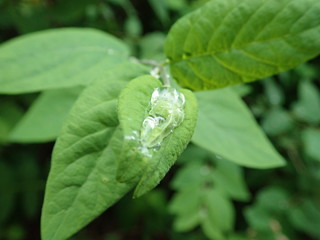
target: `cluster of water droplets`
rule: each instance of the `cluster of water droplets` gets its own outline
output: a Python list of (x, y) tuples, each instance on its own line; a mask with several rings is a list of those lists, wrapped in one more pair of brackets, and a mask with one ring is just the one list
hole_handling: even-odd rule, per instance
[(140, 135), (141, 147), (142, 153), (149, 155), (151, 150), (156, 150), (160, 148), (162, 142), (169, 134), (173, 132), (174, 128), (178, 127), (182, 123), (184, 119), (184, 111), (185, 99), (184, 95), (174, 88), (170, 87), (162, 87), (154, 89), (150, 102), (150, 109), (147, 116), (142, 123), (141, 136)]

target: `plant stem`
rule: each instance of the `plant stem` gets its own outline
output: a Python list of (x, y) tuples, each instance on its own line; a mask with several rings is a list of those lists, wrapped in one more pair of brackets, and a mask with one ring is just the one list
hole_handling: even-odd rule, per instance
[(158, 77), (162, 82), (164, 86), (171, 86), (170, 81), (170, 74), (167, 68), (168, 61), (163, 62), (161, 63), (157, 61), (149, 59), (138, 59), (134, 57), (131, 59), (135, 62), (137, 62), (146, 65), (152, 66), (154, 67), (152, 71), (153, 73), (152, 75), (156, 77), (158, 75), (159, 75)]
[(164, 86), (168, 86), (172, 85), (170, 83), (170, 72), (169, 74), (168, 70), (165, 65), (160, 65), (159, 68), (160, 74), (160, 78), (161, 78), (164, 85)]

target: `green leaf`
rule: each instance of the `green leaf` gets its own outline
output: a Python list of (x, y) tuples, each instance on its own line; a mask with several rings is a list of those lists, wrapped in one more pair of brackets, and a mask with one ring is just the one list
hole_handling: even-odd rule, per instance
[(272, 78), (267, 78), (263, 81), (265, 92), (265, 94), (267, 98), (269, 103), (272, 105), (279, 106), (277, 105), (282, 105), (284, 101), (284, 94), (282, 90), (275, 80)]
[(199, 102), (199, 113), (195, 133), (192, 140), (195, 144), (238, 164), (249, 167), (258, 168), (267, 168), (283, 166), (285, 162), (273, 147), (259, 127), (251, 113), (243, 102), (234, 92), (229, 89), (221, 89), (223, 90), (206, 91), (195, 93)]
[(298, 93), (299, 95), (299, 101), (294, 104), (293, 106), (293, 110), (296, 116), (300, 119), (309, 123), (319, 123), (320, 121), (320, 96), (319, 91), (311, 82), (307, 81), (302, 81), (299, 85)]
[(153, 32), (144, 36), (139, 42), (140, 58), (145, 59), (153, 59), (161, 61), (165, 58), (163, 50), (163, 45), (165, 38), (166, 34), (159, 32)]
[[(140, 134), (143, 121), (148, 115), (149, 108), (151, 107), (150, 102), (153, 91), (162, 85), (158, 80), (150, 76), (143, 76), (136, 79), (132, 80), (122, 92), (119, 99), (119, 118), (120, 124), (123, 130), (124, 138), (123, 150), (122, 151), (125, 155), (121, 157), (119, 162), (118, 177), (120, 181), (127, 181), (143, 173), (134, 193), (134, 197), (138, 197), (155, 187), (165, 175), (189, 142), (193, 133), (196, 121), (197, 111), (197, 102), (195, 97), (192, 92), (183, 89), (179, 91), (184, 94), (186, 103), (184, 109), (185, 116), (183, 122), (172, 131), (161, 143), (158, 150), (151, 149), (152, 158), (144, 153), (140, 138)], [(167, 106), (162, 106), (161, 112)], [(149, 151), (147, 147), (145, 150)]]
[(14, 128), (10, 134), (10, 140), (13, 142), (29, 143), (32, 142), (45, 142), (55, 140), (59, 134), (61, 130), (63, 124), (72, 106), (83, 89), (82, 87), (74, 87), (74, 88), (51, 90), (44, 91), (35, 101), (27, 112)]
[(251, 227), (252, 227), (256, 230), (265, 231), (270, 231), (270, 221), (273, 219), (268, 212), (267, 212), (260, 206), (256, 206), (246, 209), (245, 214), (246, 219), (249, 223)]
[(135, 15), (130, 15), (126, 20), (124, 26), (126, 34), (131, 37), (135, 38), (140, 36), (142, 32), (142, 25), (140, 19)]
[(170, 61), (172, 75), (181, 86), (196, 90), (213, 89), (243, 82), (248, 82), (269, 76), (292, 68), (320, 54), (320, 17), (320, 2), (316, 0), (245, 0), (241, 1), (235, 0), (216, 0), (209, 2), (197, 10), (182, 18), (174, 25), (169, 33), (165, 46), (165, 52)]
[(239, 200), (248, 200), (250, 195), (244, 180), (242, 168), (239, 166), (229, 161), (224, 159), (220, 159), (216, 157), (215, 160), (215, 168), (213, 168), (212, 173), (213, 182), (217, 188), (222, 192), (234, 199)]
[(201, 226), (205, 234), (211, 239), (224, 239), (224, 233), (229, 231), (232, 229), (234, 220), (234, 209), (231, 201), (227, 198), (219, 191), (213, 188), (209, 185), (200, 185), (198, 186), (194, 186), (190, 188), (186, 188), (174, 195), (172, 201), (170, 202), (169, 209), (171, 213), (176, 214), (176, 218), (174, 224), (174, 229), (180, 232), (189, 231), (199, 225)]
[(169, 18), (169, 13), (167, 8), (167, 4), (166, 1), (150, 0), (148, 0), (148, 1), (152, 8), (155, 13), (160, 20), (163, 25), (166, 25), (170, 19)]
[(245, 210), (245, 216), (251, 227), (252, 227), (256, 230), (269, 232), (273, 233), (269, 225), (273, 222), (278, 222), (283, 214), (283, 213), (287, 213), (291, 211), (290, 205), (290, 201), (289, 196), (285, 189), (280, 188), (271, 186), (266, 188), (259, 192), (256, 202)]
[[(197, 158), (192, 160), (194, 161), (187, 164), (175, 174), (175, 178), (172, 182), (172, 187), (177, 190), (184, 189), (191, 189), (198, 188), (198, 186), (205, 185), (208, 180), (208, 174), (212, 175), (212, 172), (211, 168), (207, 168), (204, 164), (200, 163), (201, 159)], [(201, 174), (198, 173), (200, 172)]]
[(189, 231), (199, 225), (201, 226), (205, 234), (211, 239), (225, 239), (225, 233), (231, 230), (234, 220), (234, 211), (230, 197), (236, 199), (242, 200), (246, 199), (249, 195), (243, 181), (240, 167), (224, 159), (219, 159), (213, 154), (201, 148), (191, 145), (183, 154), (182, 158), (186, 158), (183, 162), (183, 168), (178, 171), (172, 183), (172, 187), (177, 191), (170, 203), (169, 208), (170, 212), (176, 215), (173, 228), (177, 231)]
[(185, 165), (182, 169), (178, 171), (172, 183), (172, 187), (177, 190), (195, 188), (204, 185), (212, 184), (220, 191), (229, 197), (238, 200), (247, 200), (249, 197), (249, 193), (245, 183), (241, 167), (208, 151), (193, 145), (188, 147), (181, 157), (186, 160), (182, 163)]
[(204, 197), (204, 201), (203, 204), (207, 211), (205, 214), (207, 215), (204, 219), (205, 222), (209, 220), (210, 224), (213, 228), (217, 228), (222, 231), (229, 231), (232, 229), (234, 222), (234, 209), (232, 203), (223, 195), (218, 191), (214, 189), (209, 190), (211, 191), (207, 191)]
[(299, 204), (299, 205), (292, 209), (289, 213), (290, 221), (291, 221), (293, 226), (298, 229), (313, 236), (317, 240), (320, 236), (320, 229), (318, 228), (318, 224), (320, 220), (320, 218), (319, 203), (311, 200), (309, 199), (303, 199)]
[(290, 130), (294, 126), (294, 122), (288, 112), (279, 107), (277, 107), (273, 108), (264, 114), (264, 117), (261, 124), (266, 133), (272, 136), (282, 134)]
[(95, 82), (83, 92), (73, 107), (54, 148), (52, 159), (52, 164), (47, 184), (42, 215), (42, 240), (66, 239), (82, 228), (109, 207), (131, 189), (136, 182), (119, 183), (115, 178), (117, 157), (120, 153), (123, 138), (121, 130), (118, 126), (117, 108), (118, 96), (120, 92), (130, 79), (145, 73), (145, 69), (137, 64), (131, 64), (131, 68), (125, 65), (122, 69), (116, 69)]
[(269, 211), (277, 211), (281, 212), (282, 211), (286, 211), (289, 206), (288, 202), (289, 197), (288, 194), (285, 189), (282, 189), (278, 187), (269, 187), (264, 189), (258, 194), (257, 201), (258, 205)]
[(150, 76), (146, 75), (133, 80), (128, 84), (119, 97), (119, 120), (123, 131), (124, 139), (122, 154), (119, 160), (117, 172), (117, 179), (121, 182), (125, 182), (131, 180), (141, 174), (145, 169), (147, 165), (147, 161), (150, 161), (149, 158), (145, 158), (141, 152), (140, 133), (142, 127), (142, 123), (147, 114), (153, 90), (162, 86), (160, 81)]
[(307, 80), (312, 81), (310, 80), (316, 79), (319, 73), (317, 68), (313, 65), (310, 63), (305, 63), (301, 65), (294, 69), (295, 73), (298, 75), (299, 79)]
[(9, 141), (9, 138), (10, 132), (21, 118), (23, 115), (23, 109), (15, 101), (5, 100), (1, 100), (0, 105), (0, 143), (5, 143)]
[(61, 29), (47, 30), (22, 36), (4, 43), (0, 48), (0, 93), (13, 94), (31, 92), (48, 89), (74, 86), (79, 85), (85, 85), (103, 75), (106, 70), (124, 61), (127, 57), (128, 51), (125, 45), (114, 37), (100, 31), (92, 29), (65, 28)]
[(320, 131), (319, 129), (307, 128), (302, 133), (302, 139), (305, 153), (310, 157), (316, 160), (320, 161), (320, 147), (319, 149), (320, 143)]
[(174, 223), (174, 229), (179, 232), (189, 231), (196, 227), (196, 226), (200, 224), (201, 214), (201, 210), (200, 212), (199, 206), (201, 206), (201, 201), (202, 189), (198, 186), (194, 187), (188, 188), (182, 190), (175, 194), (170, 203), (169, 208), (170, 212), (176, 215)]

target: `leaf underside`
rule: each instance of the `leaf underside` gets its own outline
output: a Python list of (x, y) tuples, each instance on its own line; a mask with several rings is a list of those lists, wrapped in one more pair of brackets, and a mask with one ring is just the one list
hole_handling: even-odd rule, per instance
[(196, 90), (213, 89), (244, 82), (248, 82), (266, 77), (292, 68), (314, 57), (320, 53), (320, 2), (316, 0), (245, 0), (241, 1), (235, 0), (215, 0), (209, 2), (197, 10), (182, 18), (172, 27), (165, 44), (165, 52), (170, 61), (172, 75), (181, 86)]

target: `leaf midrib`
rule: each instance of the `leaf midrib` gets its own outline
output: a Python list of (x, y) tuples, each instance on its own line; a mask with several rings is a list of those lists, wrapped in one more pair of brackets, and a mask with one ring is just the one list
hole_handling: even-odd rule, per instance
[[(87, 175), (86, 179), (81, 186), (79, 186), (78, 185), (79, 191), (77, 191), (76, 195), (73, 199), (72, 203), (70, 204), (68, 208), (64, 209), (64, 211), (69, 212), (71, 207), (72, 207), (74, 203), (78, 197), (80, 192), (80, 190), (87, 181), (87, 180), (91, 175), (96, 167), (98, 163), (101, 159), (100, 156), (101, 158), (102, 153), (108, 149), (109, 145), (106, 145), (106, 146), (103, 150), (98, 153), (99, 155), (94, 165), (90, 171), (91, 172)], [(59, 225), (55, 231), (55, 232), (52, 238), (50, 239), (55, 239), (55, 237), (59, 231), (59, 230), (63, 224), (66, 218), (67, 214), (68, 213), (65, 213)], [(117, 128), (115, 128), (113, 133), (112, 134), (110, 138), (110, 140), (114, 138), (116, 131)]]

